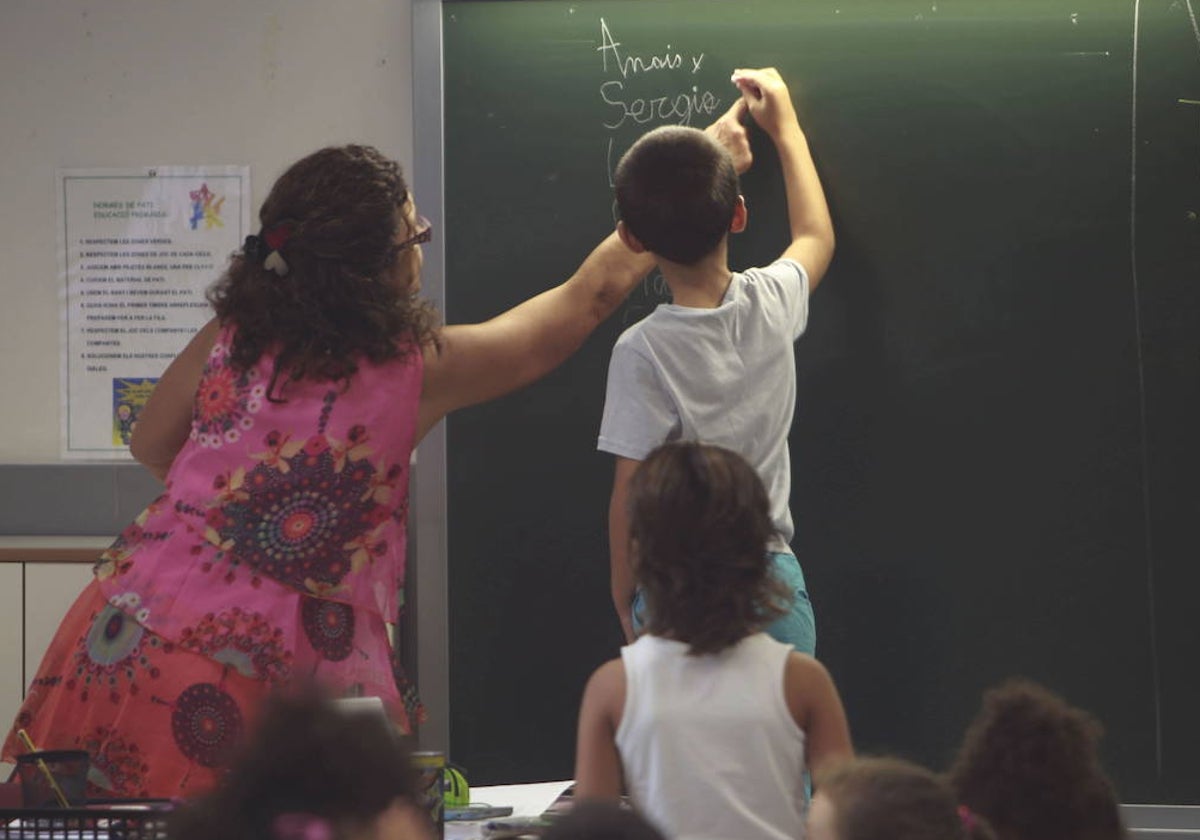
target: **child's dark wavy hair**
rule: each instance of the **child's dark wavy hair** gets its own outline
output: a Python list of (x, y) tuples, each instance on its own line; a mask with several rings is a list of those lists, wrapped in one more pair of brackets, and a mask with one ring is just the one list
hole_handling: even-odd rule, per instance
[(1099, 759), (1098, 746), (1103, 726), (1086, 711), (1070, 706), (1064, 699), (1032, 681), (1017, 678), (985, 691), (981, 710), (970, 725), (948, 776), (961, 801), (988, 817), (1001, 840), (1121, 840), (1125, 837), (1116, 792)]
[(826, 797), (833, 805), (835, 833), (842, 840), (994, 840), (994, 834), (985, 819), (959, 806), (952, 791), (943, 779), (923, 767), (901, 759), (886, 757), (865, 757), (851, 760), (838, 766), (819, 781), (818, 795)]
[(408, 190), (398, 164), (370, 146), (350, 145), (322, 149), (293, 164), (274, 184), (259, 213), (263, 232), (289, 225), (290, 234), (279, 250), (289, 269), (283, 277), (241, 251), (232, 257), (228, 269), (207, 294), (220, 321), (237, 325), (231, 356), (234, 366), (248, 370), (268, 351), (276, 354), (269, 394), (274, 395), (279, 380), (347, 381), (356, 371), (360, 357), (378, 363), (415, 351), (421, 343), (436, 340), (437, 318), (431, 306), (392, 282), (389, 274), (396, 262), (397, 210), (409, 199)]
[(181, 808), (170, 817), (168, 836), (175, 840), (267, 840), (298, 834), (295, 830), (280, 831), (279, 818), (323, 821), (335, 840), (358, 835), (398, 799), (418, 802), (417, 777), (406, 743), (381, 716), (340, 710), (317, 688), (305, 685), (274, 696), (263, 706), (257, 724), (234, 758), (231, 768), (216, 789)]
[(757, 473), (740, 455), (719, 447), (697, 443), (671, 443), (658, 447), (638, 466), (630, 485), (631, 545), (635, 575), (645, 593), (649, 615), (646, 631), (688, 643), (692, 654), (714, 653), (758, 630), (786, 611), (786, 590), (770, 575), (766, 552), (773, 530), (767, 493)]

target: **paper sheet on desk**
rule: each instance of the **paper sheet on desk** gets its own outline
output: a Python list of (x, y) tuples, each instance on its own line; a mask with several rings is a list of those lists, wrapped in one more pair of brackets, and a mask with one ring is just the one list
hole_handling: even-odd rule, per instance
[(470, 792), (471, 801), (501, 806), (513, 806), (513, 816), (539, 816), (573, 783), (573, 780), (549, 782), (479, 787), (471, 787)]
[[(470, 789), (471, 803), (485, 803), (496, 806), (513, 806), (513, 816), (538, 816), (553, 804), (563, 792), (573, 784), (572, 780), (550, 782), (476, 787)], [(474, 840), (480, 836), (480, 821), (468, 822), (450, 822), (445, 825), (445, 840)]]

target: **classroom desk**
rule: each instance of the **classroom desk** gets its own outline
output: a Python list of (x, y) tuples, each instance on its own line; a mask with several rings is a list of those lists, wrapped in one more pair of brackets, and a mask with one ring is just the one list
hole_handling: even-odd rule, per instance
[[(113, 536), (58, 536), (4, 535), (0, 538), (0, 727), (8, 727), (24, 698), (25, 689), (68, 608), (91, 577), (91, 567), (113, 540)], [(0, 778), (6, 777), (12, 769), (12, 764), (0, 762)]]
[[(1127, 804), (1121, 806), (1123, 818), (1129, 830), (1130, 840), (1200, 840), (1200, 806)], [(491, 805), (512, 805), (514, 816), (536, 816), (545, 811), (572, 782), (568, 781), (471, 788), (471, 803), (485, 803)], [(451, 822), (446, 824), (445, 840), (479, 840), (482, 822)]]
[(1123, 818), (1129, 830), (1131, 840), (1200, 840), (1200, 806), (1190, 805), (1162, 805), (1126, 804), (1121, 806)]

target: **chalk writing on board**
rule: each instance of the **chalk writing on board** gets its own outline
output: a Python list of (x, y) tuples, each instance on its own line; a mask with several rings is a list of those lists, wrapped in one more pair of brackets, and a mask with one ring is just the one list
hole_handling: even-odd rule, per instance
[(653, 121), (691, 125), (695, 114), (713, 115), (721, 101), (709, 91), (702, 91), (694, 87), (691, 92), (651, 97), (627, 97), (624, 84), (619, 80), (608, 80), (601, 85), (600, 92), (605, 104), (613, 109), (603, 127), (616, 130), (630, 120), (634, 123), (645, 124)]
[(664, 277), (656, 267), (644, 280), (640, 285), (631, 292), (621, 313), (621, 322), (622, 328), (632, 325), (651, 313), (660, 303), (671, 302), (672, 295)]
[[(596, 50), (600, 58), (605, 79), (600, 85), (599, 96), (604, 108), (601, 124), (606, 132), (604, 155), (609, 187), (613, 187), (613, 173), (623, 151), (645, 130), (661, 124), (692, 125), (697, 122), (705, 124), (725, 107), (722, 98), (699, 82), (699, 78), (705, 62), (705, 52), (678, 49), (670, 43), (650, 51), (639, 50), (622, 42), (604, 18), (600, 18), (600, 43)], [(648, 314), (660, 303), (672, 299), (663, 275), (656, 270), (631, 293), (621, 316), (623, 325), (631, 324)], [(615, 200), (612, 207), (614, 223), (618, 216)]]
[(616, 39), (604, 18), (600, 18), (601, 44), (596, 49), (600, 54), (605, 75), (615, 76), (601, 83), (600, 95), (608, 110), (603, 124), (606, 129), (615, 130), (629, 122), (641, 125), (657, 122), (691, 125), (697, 115), (710, 116), (716, 113), (722, 100), (711, 91), (693, 84), (684, 90), (655, 91), (652, 95), (633, 95), (626, 89), (626, 80), (657, 73), (669, 73), (668, 81), (677, 80), (679, 70), (691, 75), (699, 73), (704, 61), (704, 53), (686, 55), (674, 50), (669, 43), (663, 52), (646, 56), (621, 52), (622, 42)]
[[(613, 38), (605, 20), (601, 17), (601, 46), (596, 49), (602, 55), (605, 73), (609, 72), (609, 62), (610, 56), (623, 79), (633, 75), (659, 70), (671, 70), (681, 68), (685, 62), (682, 54), (671, 51), (671, 45), (667, 44), (662, 55), (653, 55), (648, 58), (635, 55), (622, 56), (620, 49), (621, 43)], [(697, 74), (703, 61), (704, 54), (690, 56), (691, 72)]]

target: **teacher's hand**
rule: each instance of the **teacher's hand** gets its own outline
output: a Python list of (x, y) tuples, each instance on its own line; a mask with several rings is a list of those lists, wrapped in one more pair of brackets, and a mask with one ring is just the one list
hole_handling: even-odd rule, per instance
[(752, 161), (752, 154), (746, 129), (742, 121), (743, 116), (747, 113), (747, 105), (744, 98), (739, 97), (728, 110), (713, 123), (705, 128), (705, 132), (725, 148), (732, 158), (736, 172), (740, 175), (750, 168)]

